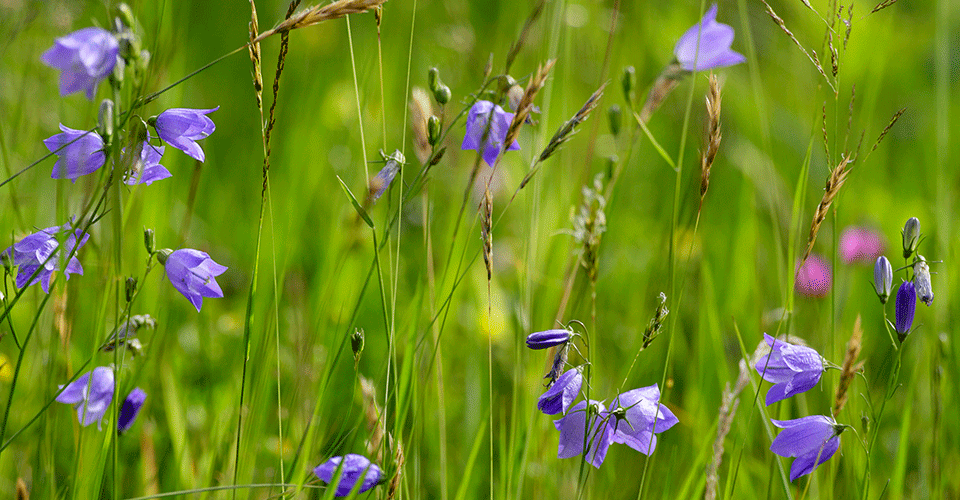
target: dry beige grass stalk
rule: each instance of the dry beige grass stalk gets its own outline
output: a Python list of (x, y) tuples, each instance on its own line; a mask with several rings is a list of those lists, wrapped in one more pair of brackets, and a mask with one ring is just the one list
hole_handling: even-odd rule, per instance
[(792, 32), (787, 28), (784, 20), (780, 18), (765, 0), (762, 1), (766, 8), (768, 14), (772, 19), (789, 37), (808, 58), (814, 65), (818, 71), (825, 79), (828, 85), (836, 95), (837, 91), (832, 80), (827, 75), (823, 68), (815, 51), (808, 52)]
[(817, 208), (811, 226), (806, 249), (801, 264), (802, 265), (809, 256), (816, 241), (820, 227), (828, 212), (829, 208), (839, 192), (845, 181), (849, 172), (848, 166), (850, 162), (850, 157), (844, 156), (836, 167), (832, 170), (826, 181), (825, 190), (822, 199)]
[(420, 87), (413, 87), (411, 95), (411, 100), (409, 104), (411, 123), (414, 135), (414, 143), (416, 155), (421, 164), (426, 164), (430, 158), (431, 146), (429, 142), (428, 127), (428, 120), (433, 114), (432, 102), (426, 90)]
[(847, 345), (847, 349), (842, 367), (842, 373), (837, 388), (833, 413), (835, 417), (843, 408), (848, 398), (847, 392), (854, 378), (863, 366), (863, 362), (857, 363), (858, 358), (862, 347), (862, 336), (861, 317), (859, 313), (856, 319), (851, 337)]
[(546, 1), (544, 0), (539, 0), (525, 22), (518, 37), (508, 52), (505, 65), (504, 74), (508, 74), (513, 62), (523, 46), (533, 25), (539, 18), (543, 11)]
[(661, 105), (665, 99), (670, 93), (679, 83), (684, 73), (682, 68), (679, 63), (673, 63), (665, 68), (658, 77), (651, 89), (645, 102), (639, 114), (639, 118), (643, 123), (647, 123), (653, 114)]
[(530, 77), (524, 93), (517, 108), (513, 119), (503, 142), (504, 148), (512, 144), (519, 134), (520, 127), (526, 120), (529, 115), (534, 99), (545, 83), (550, 71), (556, 62), (556, 58), (548, 61), (543, 65), (539, 66), (537, 72)]
[(701, 171), (700, 200), (701, 208), (709, 185), (709, 180), (711, 169), (719, 149), (722, 137), (720, 126), (721, 98), (721, 89), (716, 75), (711, 74), (709, 78), (709, 92), (706, 98), (706, 107), (708, 123), (707, 132), (707, 146), (701, 157)]
[(729, 432), (739, 403), (738, 396), (749, 381), (749, 368), (746, 360), (741, 359), (739, 366), (739, 374), (735, 387), (731, 389), (729, 382), (726, 384), (718, 417), (717, 435), (713, 447), (713, 457), (706, 470), (705, 500), (712, 500), (716, 498), (717, 488), (719, 480), (719, 468), (722, 462), (725, 439)]
[(492, 238), (492, 226), (493, 222), (492, 217), (492, 198), (489, 180), (485, 189), (483, 201), (481, 207), (481, 228), (483, 243), (483, 255), (488, 277), (488, 283), (492, 278), (492, 247), (493, 243)]
[(339, 0), (328, 4), (313, 6), (288, 17), (276, 27), (261, 34), (251, 42), (256, 43), (278, 33), (285, 33), (297, 29), (317, 24), (324, 21), (341, 18), (347, 15), (366, 12), (375, 9), (388, 0)]
[[(539, 157), (538, 161), (543, 162), (556, 152), (560, 145), (567, 141), (575, 131), (576, 127), (586, 120), (598, 104), (608, 83), (608, 82), (600, 86), (587, 100), (578, 112), (561, 126), (544, 149)], [(521, 188), (526, 184), (527, 179), (524, 179)]]

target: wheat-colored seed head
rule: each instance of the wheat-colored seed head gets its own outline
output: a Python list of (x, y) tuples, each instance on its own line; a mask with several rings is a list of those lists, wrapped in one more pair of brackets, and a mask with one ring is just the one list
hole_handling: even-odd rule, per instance
[(808, 258), (816, 241), (820, 227), (828, 212), (829, 208), (845, 181), (849, 172), (848, 166), (851, 161), (849, 157), (844, 156), (838, 166), (833, 169), (827, 179), (823, 196), (814, 215), (809, 234), (807, 246), (801, 264)]
[(535, 74), (530, 77), (527, 86), (518, 106), (503, 143), (505, 148), (512, 144), (519, 134), (520, 127), (526, 120), (529, 115), (534, 100), (538, 92), (544, 85), (550, 71), (557, 60), (553, 59), (540, 66)]
[(836, 416), (843, 408), (847, 400), (847, 392), (856, 374), (863, 367), (863, 362), (857, 363), (861, 348), (862, 335), (861, 318), (859, 314), (856, 319), (851, 337), (847, 345), (847, 349), (842, 368), (842, 372), (836, 393), (833, 415)]
[(309, 26), (325, 21), (340, 18), (350, 14), (361, 13), (377, 8), (388, 0), (339, 0), (328, 4), (310, 7), (291, 16), (282, 22), (278, 26), (259, 35), (251, 42), (256, 43), (270, 36)]
[(712, 165), (717, 155), (722, 137), (720, 127), (721, 91), (716, 75), (711, 74), (709, 80), (710, 89), (706, 99), (706, 106), (708, 122), (707, 139), (707, 146), (701, 157), (701, 184), (700, 188), (701, 204), (709, 186), (709, 179)]

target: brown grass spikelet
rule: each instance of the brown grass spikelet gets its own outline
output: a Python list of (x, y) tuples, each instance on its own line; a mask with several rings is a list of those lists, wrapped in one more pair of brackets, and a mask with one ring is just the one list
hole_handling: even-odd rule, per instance
[(816, 240), (820, 227), (828, 212), (829, 208), (845, 181), (849, 172), (848, 166), (851, 161), (849, 157), (844, 156), (836, 167), (832, 169), (826, 181), (825, 191), (815, 213), (811, 226), (806, 249), (801, 264), (803, 264), (811, 252)]
[(539, 18), (543, 12), (546, 0), (539, 0), (525, 21), (523, 26), (517, 38), (507, 54), (504, 72), (504, 74), (508, 74), (511, 66), (524, 44), (528, 36), (530, 30)]
[(251, 20), (249, 24), (249, 36), (251, 43), (247, 47), (253, 67), (253, 82), (257, 103), (257, 107), (261, 115), (261, 123), (262, 121), (262, 113), (263, 109), (262, 102), (262, 91), (263, 87), (261, 67), (261, 57), (260, 44), (251, 42), (258, 36), (259, 27), (258, 24), (258, 18), (254, 0), (250, 0), (251, 12)]
[(421, 164), (425, 164), (430, 160), (431, 146), (429, 142), (428, 127), (428, 123), (429, 117), (433, 115), (432, 102), (429, 95), (426, 90), (420, 87), (413, 87), (411, 95), (411, 100), (409, 105), (411, 121), (411, 125), (413, 129), (415, 152), (417, 157)]
[(387, 500), (395, 498), (403, 475), (405, 460), (405, 456), (401, 440), (395, 440), (395, 448), (394, 463), (396, 468), (394, 474), (389, 483), (387, 496)]
[(545, 83), (550, 71), (556, 62), (555, 58), (539, 66), (535, 74), (531, 76), (518, 106), (513, 119), (503, 142), (504, 146), (512, 144), (519, 134), (520, 127), (526, 120), (529, 115), (534, 99)]
[(876, 150), (879, 145), (886, 135), (892, 128), (906, 110), (906, 108), (900, 108), (891, 118), (891, 119), (884, 129), (881, 132), (878, 138), (871, 149), (871, 153)]
[(492, 279), (492, 247), (493, 243), (492, 232), (492, 206), (493, 202), (489, 184), (488, 182), (485, 190), (481, 208), (481, 229), (483, 244), (483, 256), (487, 272), (488, 282)]
[(701, 176), (700, 191), (701, 207), (709, 185), (709, 179), (712, 166), (718, 152), (722, 137), (720, 128), (721, 94), (721, 89), (716, 75), (711, 74), (709, 78), (709, 92), (706, 98), (706, 107), (708, 123), (707, 132), (707, 145), (706, 149), (701, 156)]
[(871, 10), (871, 14), (888, 7), (896, 3), (898, 1), (896, 0), (884, 0), (879, 3)]
[(793, 41), (815, 66), (818, 71), (826, 80), (828, 85), (836, 95), (837, 91), (832, 80), (828, 77), (815, 51), (808, 52), (792, 32), (788, 29), (784, 20), (779, 16), (765, 0), (762, 1), (766, 8), (767, 13), (783, 32)]
[(556, 152), (560, 145), (569, 139), (577, 127), (588, 118), (591, 112), (595, 109), (603, 95), (605, 89), (609, 82), (606, 82), (599, 87), (587, 100), (578, 112), (558, 129), (539, 157), (538, 161), (543, 162)]
[(26, 484), (22, 478), (18, 477), (16, 484), (16, 500), (29, 500), (29, 491)]
[(310, 7), (290, 16), (273, 29), (264, 32), (255, 38), (251, 43), (257, 43), (270, 36), (313, 25), (324, 21), (341, 18), (347, 15), (366, 12), (375, 9), (383, 4), (388, 0), (338, 0), (332, 3)]
[(728, 381), (722, 395), (722, 401), (718, 416), (717, 436), (713, 446), (713, 456), (711, 462), (707, 465), (706, 474), (705, 499), (712, 500), (716, 498), (717, 488), (719, 480), (719, 470), (722, 460), (725, 439), (731, 428), (732, 422), (739, 404), (738, 396), (749, 381), (749, 368), (746, 360), (741, 359), (739, 365), (739, 375), (735, 386), (732, 390)]
[(639, 113), (639, 120), (646, 124), (654, 113), (662, 104), (666, 98), (679, 83), (684, 74), (684, 71), (679, 63), (673, 63), (665, 68), (658, 77), (651, 89), (645, 102)]
[(836, 393), (833, 415), (838, 415), (843, 408), (848, 398), (848, 390), (856, 374), (863, 367), (863, 362), (857, 363), (858, 358), (862, 347), (862, 326), (861, 317), (859, 313), (856, 319), (851, 337), (847, 345), (847, 349), (842, 367), (842, 373), (838, 385)]

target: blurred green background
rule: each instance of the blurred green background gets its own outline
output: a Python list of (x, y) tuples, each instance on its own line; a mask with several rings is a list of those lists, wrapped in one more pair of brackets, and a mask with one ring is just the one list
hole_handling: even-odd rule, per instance
[[(55, 290), (41, 317), (11, 402), (9, 366), (0, 369), (0, 391), (11, 415), (4, 440), (39, 416), (0, 453), (0, 498), (11, 494), (22, 477), (35, 498), (109, 498), (116, 473), (122, 498), (222, 485), (292, 482), (332, 455), (363, 452), (372, 435), (358, 374), (371, 380), (378, 411), (388, 395), (389, 452), (375, 460), (389, 473), (403, 472), (397, 496), (415, 498), (577, 498), (578, 459), (556, 459), (557, 435), (551, 419), (535, 411), (549, 355), (524, 349), (524, 336), (577, 318), (589, 328), (592, 397), (609, 401), (620, 390), (660, 383), (664, 401), (681, 423), (662, 435), (651, 459), (623, 446), (612, 446), (604, 464), (584, 481), (586, 498), (638, 498), (677, 498), (702, 497), (724, 385), (736, 381), (742, 344), (751, 353), (764, 332), (792, 333), (839, 365), (856, 316), (863, 317), (865, 376), (854, 382), (850, 404), (837, 418), (866, 436), (861, 417), (882, 399), (894, 358), (871, 282), (872, 268), (833, 260), (840, 230), (855, 223), (881, 232), (893, 265), (900, 265), (899, 230), (909, 216), (919, 217), (925, 237), (920, 250), (933, 263), (935, 303), (917, 309), (918, 329), (904, 346), (901, 386), (887, 406), (871, 461), (870, 498), (952, 498), (960, 496), (958, 386), (960, 355), (955, 347), (957, 222), (960, 55), (960, 3), (904, 0), (871, 15), (872, 5), (854, 4), (849, 42), (840, 49), (837, 95), (758, 1), (721, 2), (717, 20), (735, 28), (734, 46), (749, 62), (716, 71), (723, 84), (722, 143), (696, 230), (707, 74), (685, 78), (649, 122), (649, 131), (676, 163), (682, 156), (674, 279), (671, 285), (670, 247), (676, 174), (625, 112), (620, 136), (612, 135), (606, 112), (612, 104), (628, 109), (619, 81), (624, 66), (636, 67), (638, 108), (657, 75), (671, 62), (673, 45), (710, 5), (697, 2), (546, 2), (510, 71), (521, 85), (548, 58), (558, 61), (536, 101), (542, 112), (520, 134), (521, 151), (506, 153), (491, 181), (495, 221), (493, 279), (486, 283), (477, 213), (483, 188), (467, 196), (464, 218), (456, 225), (476, 153), (460, 150), (464, 119), (455, 122), (423, 192), (398, 203), (419, 169), (407, 110), (411, 86), (426, 87), (427, 69), (435, 66), (454, 96), (442, 113), (448, 125), (480, 87), (489, 57), (497, 75), (535, 2), (389, 0), (379, 30), (370, 13), (327, 22), (291, 32), (273, 131), (270, 179), (249, 338), (244, 335), (247, 296), (257, 259), (263, 150), (249, 57), (241, 51), (167, 92), (140, 111), (145, 118), (171, 107), (219, 108), (202, 166), (169, 147), (163, 161), (174, 177), (124, 194), (121, 270), (110, 262), (116, 231), (98, 227), (80, 256), (85, 272)], [(231, 269), (218, 278), (226, 297), (206, 300), (200, 314), (153, 269), (133, 311), (158, 318), (158, 328), (141, 334), (146, 353), (128, 362), (121, 375), (121, 394), (138, 385), (150, 395), (135, 427), (119, 439), (119, 469), (113, 473), (109, 433), (78, 426), (73, 410), (49, 401), (87, 359), (106, 366), (114, 356), (94, 353), (116, 320), (114, 288), (119, 279), (144, 273), (143, 227), (155, 228), (159, 248), (199, 248)], [(107, 26), (114, 3), (0, 1), (0, 159), (5, 180), (48, 152), (41, 142), (62, 124), (81, 130), (95, 125), (99, 100), (58, 95), (57, 72), (38, 60), (55, 38), (89, 25)], [(130, 2), (152, 61), (144, 93), (157, 91), (247, 41), (250, 11), (248, 2)], [(720, 492), (734, 498), (783, 498), (778, 471), (764, 420), (828, 413), (839, 376), (830, 370), (814, 390), (761, 411), (756, 372), (742, 395), (720, 468)], [(50, 179), (50, 158), (0, 188), (4, 247), (36, 229), (62, 223), (98, 192), (99, 175), (84, 176), (76, 184)], [(802, 252), (825, 179), (845, 149), (854, 151), (863, 133), (863, 147), (813, 249), (834, 261), (834, 286), (826, 299), (792, 297), (793, 257)], [(583, 187), (611, 168), (611, 155), (626, 163), (613, 195), (607, 200), (594, 307), (589, 280), (579, 271), (564, 314), (557, 315), (578, 247), (570, 234)], [(382, 271), (365, 285), (374, 255), (371, 231), (358, 219), (336, 176), (362, 199), (380, 149), (404, 151), (408, 164), (389, 192), (370, 211), (381, 244), (384, 228), (399, 209), (400, 226), (379, 254)], [(847, 498), (863, 494), (864, 450), (847, 431), (839, 454), (810, 475), (809, 498)], [(825, 1), (770, 3), (799, 41), (830, 67), (824, 22), (837, 7)], [(510, 203), (534, 156), (599, 86), (611, 81), (597, 110)], [(632, 365), (661, 291), (670, 295), (668, 328)], [(15, 328), (26, 331), (44, 294), (33, 286), (10, 317)], [(269, 102), (280, 37), (262, 43), (265, 107)], [(288, 5), (271, 0), (257, 2), (261, 31), (281, 21)], [(348, 340), (355, 327), (365, 330), (366, 348), (355, 365)], [(240, 498), (277, 498), (280, 487), (237, 489)], [(866, 154), (899, 108), (907, 110), (876, 150)], [(20, 353), (7, 336), (0, 340), (0, 356), (14, 362)], [(240, 397), (247, 341), (250, 351), (241, 410)], [(790, 485), (797, 498), (808, 484), (806, 478)], [(386, 499), (387, 484), (367, 496)], [(195, 495), (222, 499), (223, 491)], [(402, 466), (392, 451), (403, 446)]]

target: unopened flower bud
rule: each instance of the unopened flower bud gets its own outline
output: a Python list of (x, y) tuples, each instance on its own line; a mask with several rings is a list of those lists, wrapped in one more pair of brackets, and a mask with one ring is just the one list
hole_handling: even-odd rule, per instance
[(526, 338), (527, 347), (531, 349), (543, 349), (559, 345), (564, 344), (572, 337), (572, 332), (565, 329), (554, 329), (546, 331), (533, 333)]
[(524, 89), (518, 85), (512, 85), (507, 91), (507, 95), (510, 108), (515, 111), (519, 108), (520, 102), (522, 101), (524, 94)]
[(363, 329), (358, 328), (351, 336), (351, 345), (355, 360), (358, 360), (363, 350), (364, 346), (364, 333)]
[(914, 274), (914, 280), (916, 288), (917, 297), (929, 307), (932, 303), (934, 296), (932, 288), (929, 266), (923, 256), (918, 254), (917, 259), (913, 266)]
[(618, 105), (614, 104), (609, 108), (608, 113), (609, 123), (611, 132), (615, 137), (619, 136), (621, 128), (622, 120), (622, 114), (621, 109)]
[(891, 264), (885, 256), (881, 256), (876, 259), (874, 274), (874, 282), (875, 290), (882, 303), (885, 304), (889, 297), (892, 286), (893, 273)]
[(441, 133), (440, 126), (440, 121), (438, 117), (434, 116), (430, 116), (427, 123), (428, 127), (428, 141), (430, 145), (436, 145), (439, 141)]
[(895, 305), (895, 322), (894, 327), (902, 344), (911, 328), (913, 323), (915, 313), (916, 301), (916, 295), (914, 283), (912, 281), (902, 282), (897, 293)]
[(125, 296), (128, 303), (132, 301), (136, 293), (138, 280), (134, 277), (128, 277), (125, 283)]
[(912, 217), (906, 222), (902, 231), (903, 251), (904, 258), (909, 258), (917, 249), (920, 239), (920, 225), (919, 221), (916, 217)]
[(451, 91), (449, 87), (441, 83), (434, 92), (434, 96), (436, 100), (439, 104), (444, 105), (449, 102), (452, 96)]
[(439, 70), (435, 67), (431, 67), (428, 71), (428, 86), (432, 92), (436, 92), (437, 88), (440, 83), (439, 74)]
[(144, 243), (148, 254), (153, 254), (155, 249), (156, 239), (154, 230), (145, 228), (144, 231)]
[(629, 66), (624, 69), (621, 81), (625, 98), (628, 103), (632, 103), (634, 99), (634, 89), (636, 86), (636, 74), (634, 66)]
[(103, 138), (105, 143), (110, 143), (114, 130), (114, 104), (112, 100), (108, 99), (104, 99), (101, 103), (98, 115), (98, 133)]
[(129, 28), (133, 28), (135, 25), (135, 19), (131, 9), (126, 3), (120, 3), (115, 7), (117, 19), (121, 21), (125, 27)]

